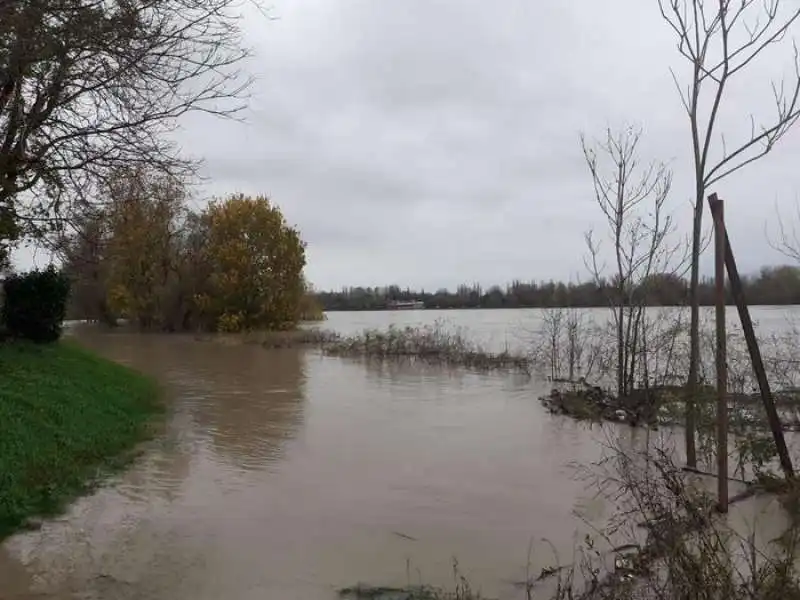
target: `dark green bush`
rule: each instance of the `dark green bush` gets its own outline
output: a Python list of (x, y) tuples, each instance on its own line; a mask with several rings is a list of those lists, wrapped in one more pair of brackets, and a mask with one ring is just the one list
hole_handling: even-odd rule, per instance
[(2, 310), (2, 322), (6, 334), (13, 337), (26, 339), (40, 343), (54, 342), (60, 338), (70, 286), (66, 276), (52, 266), (42, 271), (36, 270), (27, 273), (9, 275), (3, 284), (4, 294)]

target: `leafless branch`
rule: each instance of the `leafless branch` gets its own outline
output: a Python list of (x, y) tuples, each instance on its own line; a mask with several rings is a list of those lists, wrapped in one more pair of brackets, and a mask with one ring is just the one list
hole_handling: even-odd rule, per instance
[[(675, 273), (685, 264), (687, 244), (674, 240), (675, 226), (671, 216), (665, 213), (665, 203), (671, 190), (672, 174), (664, 163), (639, 164), (639, 149), (642, 132), (638, 127), (626, 127), (618, 134), (608, 129), (603, 139), (591, 144), (582, 135), (581, 146), (592, 180), (595, 200), (606, 220), (612, 270), (610, 285), (613, 291), (609, 299), (615, 333), (617, 394), (622, 396), (631, 392), (637, 380), (637, 365), (648, 363), (639, 356), (648, 346), (645, 315), (648, 289), (659, 277), (674, 284)], [(596, 282), (605, 281), (600, 256), (602, 247), (592, 232), (586, 232), (588, 255), (585, 262)]]
[(0, 3), (0, 207), (10, 225), (0, 230), (0, 237), (11, 240), (17, 233), (39, 235), (47, 232), (47, 223), (66, 217), (75, 202), (87, 201), (82, 192), (117, 169), (149, 166), (184, 173), (197, 166), (180, 154), (168, 134), (174, 131), (181, 116), (193, 111), (226, 118), (240, 118), (252, 79), (241, 68), (251, 52), (241, 44), (240, 11), (247, 6), (261, 7), (257, 0), (22, 0)]

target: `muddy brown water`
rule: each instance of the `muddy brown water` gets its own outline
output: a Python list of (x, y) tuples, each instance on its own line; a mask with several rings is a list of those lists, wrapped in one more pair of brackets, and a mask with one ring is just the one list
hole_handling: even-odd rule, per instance
[[(40, 531), (16, 535), (0, 546), (0, 599), (9, 600), (36, 598), (77, 599), (332, 599), (338, 588), (362, 582), (400, 586), (409, 580), (444, 585), (452, 581), (453, 556), (464, 575), (490, 595), (508, 599), (521, 595), (514, 582), (524, 580), (529, 543), (533, 540), (532, 572), (555, 562), (548, 539), (566, 562), (575, 543), (608, 508), (580, 478), (574, 464), (587, 464), (601, 456), (609, 430), (593, 429), (547, 414), (536, 399), (546, 385), (515, 377), (440, 370), (410, 365), (377, 365), (325, 357), (312, 350), (266, 350), (258, 346), (200, 342), (188, 336), (109, 334), (82, 327), (75, 333), (85, 346), (157, 377), (165, 387), (168, 409), (166, 427), (131, 468), (91, 496), (78, 500), (65, 515), (45, 524)], [(616, 430), (635, 445), (637, 433), (627, 427)]]

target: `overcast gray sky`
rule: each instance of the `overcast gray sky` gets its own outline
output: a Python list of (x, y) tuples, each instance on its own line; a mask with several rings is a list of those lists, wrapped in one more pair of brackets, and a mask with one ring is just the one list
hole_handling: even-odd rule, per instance
[[(275, 0), (270, 21), (255, 13), (247, 17), (247, 40), (257, 53), (248, 66), (257, 78), (245, 125), (196, 117), (186, 120), (180, 137), (186, 150), (205, 158), (208, 183), (199, 196), (240, 192), (269, 194), (308, 242), (308, 277), (318, 288), (395, 283), (428, 289), (465, 282), (502, 283), (512, 280), (585, 278), (583, 232), (602, 223), (579, 147), (579, 135), (600, 136), (606, 127), (639, 122), (645, 131), (642, 159), (669, 160), (676, 173), (670, 209), (685, 227), (689, 226), (691, 189), (688, 125), (668, 69), (686, 74), (685, 65), (678, 59), (673, 34), (661, 19), (656, 0), (506, 0), (494, 2), (464, 0)], [(715, 189), (727, 200), (726, 215), (742, 270), (782, 261), (766, 242), (764, 226), (775, 219), (775, 205), (792, 211), (800, 181), (800, 127), (763, 161)], [(730, 143), (749, 126), (749, 113), (769, 117), (769, 76), (790, 64), (790, 46), (761, 63), (732, 89), (723, 118)]]

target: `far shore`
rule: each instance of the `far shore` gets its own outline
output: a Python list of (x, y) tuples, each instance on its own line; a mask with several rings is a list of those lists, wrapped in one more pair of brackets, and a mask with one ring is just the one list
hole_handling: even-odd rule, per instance
[[(426, 310), (444, 310), (448, 311), (469, 310), (542, 310), (561, 309), (566, 310), (575, 309), (579, 310), (602, 309), (608, 309), (610, 305), (573, 306), (467, 306), (455, 307), (427, 306), (423, 308), (401, 309), (386, 307), (354, 308), (325, 308), (324, 312), (416, 312)], [(796, 302), (783, 304), (755, 304), (747, 305), (751, 308), (785, 308), (800, 307), (800, 300)], [(657, 304), (647, 306), (647, 308), (689, 308), (686, 304)], [(700, 303), (701, 308), (713, 308), (714, 304)], [(735, 304), (728, 302), (727, 307), (732, 309), (736, 308)]]

